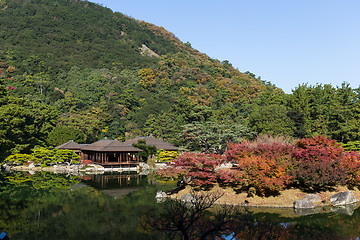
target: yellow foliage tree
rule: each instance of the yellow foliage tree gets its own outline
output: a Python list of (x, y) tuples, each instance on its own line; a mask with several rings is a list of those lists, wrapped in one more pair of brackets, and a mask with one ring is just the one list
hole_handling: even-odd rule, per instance
[(151, 89), (156, 83), (156, 77), (154, 71), (151, 69), (145, 68), (138, 71), (138, 75), (140, 79), (140, 86), (141, 84), (144, 88)]
[(179, 152), (177, 151), (168, 151), (161, 149), (157, 151), (157, 161), (160, 162), (170, 162), (176, 158), (178, 155), (179, 157)]

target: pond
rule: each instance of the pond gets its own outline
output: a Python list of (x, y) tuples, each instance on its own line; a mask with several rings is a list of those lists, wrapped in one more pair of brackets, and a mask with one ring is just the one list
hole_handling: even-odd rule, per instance
[[(137, 239), (192, 239), (359, 239), (360, 233), (360, 208), (346, 209), (334, 212), (329, 209), (322, 209), (322, 213), (302, 216), (295, 214), (293, 209), (274, 209), (219, 207), (215, 210), (201, 212), (192, 223), (187, 222), (197, 208), (189, 206), (185, 207), (177, 205), (173, 201), (157, 202), (155, 195), (158, 190), (166, 191), (172, 189), (173, 185), (159, 184), (153, 176), (143, 176), (129, 173), (117, 174), (76, 176), (45, 173), (38, 173), (0, 172), (0, 231), (7, 231), (11, 239)], [(185, 229), (180, 229), (182, 225)]]

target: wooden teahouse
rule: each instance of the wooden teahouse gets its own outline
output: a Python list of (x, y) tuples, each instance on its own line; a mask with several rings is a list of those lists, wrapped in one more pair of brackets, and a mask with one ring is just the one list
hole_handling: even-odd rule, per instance
[(98, 163), (104, 166), (137, 165), (139, 162), (139, 157), (137, 153), (143, 151), (139, 149), (122, 142), (115, 140), (104, 139), (93, 143), (86, 146), (81, 149), (82, 155), (82, 160), (90, 160), (94, 162), (94, 163)]
[(75, 151), (75, 153), (79, 154), (81, 157), (81, 149), (88, 144), (79, 144), (75, 142), (72, 140), (69, 141), (54, 148), (61, 149), (66, 149)]

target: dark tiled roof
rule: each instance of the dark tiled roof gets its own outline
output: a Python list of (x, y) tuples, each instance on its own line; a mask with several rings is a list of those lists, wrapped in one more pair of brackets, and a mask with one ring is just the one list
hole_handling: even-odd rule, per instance
[(138, 140), (145, 140), (147, 145), (154, 145), (157, 149), (161, 149), (166, 150), (173, 151), (177, 150), (177, 147), (176, 147), (170, 143), (151, 137), (137, 137), (124, 142), (127, 144), (129, 144), (129, 145), (138, 143)]
[(75, 142), (72, 140), (68, 142), (67, 142), (56, 147), (54, 148), (61, 149), (77, 150), (79, 150), (83, 147), (82, 144), (79, 144)]
[(104, 139), (101, 140), (96, 142), (95, 142), (86, 146), (82, 147), (81, 151), (88, 151), (107, 152), (138, 152), (143, 151), (139, 149), (129, 145), (125, 143), (120, 142), (116, 140)]

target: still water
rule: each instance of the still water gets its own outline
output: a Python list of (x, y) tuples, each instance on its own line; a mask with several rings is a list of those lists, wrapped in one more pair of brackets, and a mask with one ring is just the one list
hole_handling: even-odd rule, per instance
[(0, 231), (7, 231), (11, 239), (108, 239), (253, 239), (359, 239), (360, 233), (360, 210), (355, 206), (335, 212), (330, 209), (321, 209), (321, 213), (302, 216), (289, 209), (231, 208), (208, 212), (200, 212), (192, 222), (188, 211), (194, 213), (193, 207), (181, 208), (175, 204), (167, 202), (158, 203), (155, 197), (157, 190), (167, 191), (175, 186), (158, 183), (152, 175), (144, 176), (133, 174), (116, 174), (75, 176), (44, 173), (37, 173), (33, 174), (12, 172), (13, 173), (0, 172)]

